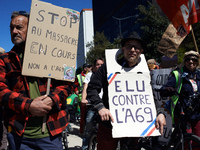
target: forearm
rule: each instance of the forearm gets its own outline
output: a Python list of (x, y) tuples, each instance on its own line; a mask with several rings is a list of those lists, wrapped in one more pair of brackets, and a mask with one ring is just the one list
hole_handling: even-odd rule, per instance
[(159, 114), (163, 114), (165, 117), (165, 112), (164, 111), (158, 102), (159, 101), (155, 101), (156, 110), (157, 112), (157, 117)]
[(84, 103), (86, 103), (87, 99), (86, 100), (87, 94), (86, 89), (87, 91), (88, 84), (85, 83), (82, 91), (82, 98), (81, 102)]
[[(21, 94), (17, 92), (12, 91), (8, 89), (4, 89), (4, 90), (0, 92), (1, 97), (0, 100), (1, 98), (1, 103), (3, 106), (8, 108), (17, 113), (20, 113), (27, 116), (30, 115), (29, 110), (28, 112), (31, 102), (33, 101), (30, 98), (26, 97), (25, 97)], [(6, 94), (5, 92), (6, 90)]]

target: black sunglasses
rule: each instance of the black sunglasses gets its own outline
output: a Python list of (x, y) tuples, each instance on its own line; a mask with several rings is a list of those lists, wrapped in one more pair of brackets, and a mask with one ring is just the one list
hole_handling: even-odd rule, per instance
[(136, 50), (141, 50), (143, 48), (141, 46), (137, 45), (126, 44), (124, 47), (128, 50), (131, 50), (133, 48)]
[(185, 61), (188, 62), (191, 60), (194, 62), (198, 62), (198, 59), (194, 58), (186, 58)]
[(29, 13), (28, 13), (25, 11), (13, 11), (12, 14), (11, 19), (16, 16), (21, 15), (28, 17), (29, 17)]

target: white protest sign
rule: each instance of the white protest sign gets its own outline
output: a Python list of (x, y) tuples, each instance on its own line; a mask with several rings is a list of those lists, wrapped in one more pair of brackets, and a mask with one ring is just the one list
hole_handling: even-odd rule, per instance
[(44, 2), (37, 0), (32, 0), (31, 10), (30, 14), (28, 30), (25, 52), (24, 57), (22, 74), (24, 75), (42, 77), (48, 77), (60, 80), (74, 81), (75, 77), (75, 72), (77, 52), (78, 39), (79, 21), (79, 12), (66, 8), (55, 6), (49, 3)]
[(144, 55), (141, 55), (139, 60), (138, 65), (133, 68), (124, 68), (115, 61), (120, 50), (106, 50), (106, 54), (108, 78), (109, 86), (108, 85), (109, 104), (109, 108), (111, 113), (115, 120), (112, 124), (113, 128), (112, 133), (113, 138), (122, 137), (130, 137), (151, 136), (155, 136), (160, 135), (159, 131), (155, 128), (156, 112), (153, 96), (152, 89), (150, 83), (150, 76), (149, 72)]
[[(127, 73), (134, 72), (143, 72), (150, 73), (145, 59), (144, 54), (141, 54), (139, 59), (138, 62), (141, 65), (138, 65), (133, 68), (122, 68), (122, 66), (117, 63), (117, 59), (118, 55), (119, 55), (123, 52), (122, 51), (121, 49), (108, 49), (105, 51), (106, 55), (106, 59), (107, 69), (110, 73), (121, 72)], [(142, 70), (141, 68), (142, 66)]]
[(155, 101), (159, 101), (158, 102), (161, 106), (166, 115), (166, 126), (164, 126), (164, 132), (162, 136), (160, 136), (158, 140), (163, 142), (167, 142), (168, 141), (170, 136), (171, 136), (172, 130), (172, 121), (171, 116), (169, 112), (166, 108), (164, 108), (166, 104), (165, 104), (168, 100), (169, 102), (169, 97), (165, 98), (167, 99), (162, 99), (158, 90), (157, 92), (155, 89), (159, 89), (167, 82), (169, 75), (172, 70), (173, 69), (155, 69), (150, 72), (151, 76), (151, 82), (153, 90), (154, 96)]

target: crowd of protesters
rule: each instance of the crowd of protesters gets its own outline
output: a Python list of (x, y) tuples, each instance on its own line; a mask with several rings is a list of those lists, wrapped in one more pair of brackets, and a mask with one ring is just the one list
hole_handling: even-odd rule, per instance
[[(106, 149), (115, 150), (119, 141), (121, 142), (121, 146), (123, 148), (126, 138), (112, 138), (112, 126), (111, 122), (115, 121), (109, 109), (108, 98), (109, 100), (108, 91), (107, 70), (107, 66), (102, 57), (96, 58), (93, 65), (85, 63), (82, 67), (82, 72), (76, 76), (76, 82), (67, 82), (55, 80), (51, 80), (50, 93), (46, 96), (47, 84), (47, 79), (43, 78), (27, 76), (22, 75), (22, 68), (29, 18), (29, 14), (24, 11), (14, 11), (11, 16), (10, 29), (12, 43), (15, 45), (13, 47), (9, 52), (0, 54), (0, 92), (1, 114), (1, 121), (2, 125), (1, 129), (1, 141), (2, 149), (19, 150), (47, 149), (50, 150), (62, 150), (63, 148), (61, 137), (61, 134), (66, 128), (70, 119), (70, 108), (66, 106), (68, 105), (67, 98), (74, 94), (77, 100), (77, 107), (74, 113), (78, 113), (80, 115), (75, 119), (80, 120), (80, 133), (83, 134), (83, 142), (82, 149), (84, 150), (88, 149), (88, 139), (95, 125), (93, 123), (93, 119), (95, 112), (99, 117), (99, 122), (97, 137), (98, 142), (97, 149), (100, 150)], [(123, 69), (124, 67), (133, 69), (140, 64), (140, 56), (146, 49), (146, 44), (135, 31), (130, 34), (121, 40), (121, 44), (123, 57), (121, 59), (117, 60)], [(199, 91), (200, 87), (199, 84), (200, 80), (199, 73), (196, 68), (199, 63), (199, 53), (191, 51), (185, 54), (183, 70), (189, 74), (188, 78), (184, 82), (183, 88), (189, 88), (192, 93)], [(156, 123), (156, 127), (163, 135), (163, 129), (166, 124), (165, 115), (160, 106), (156, 103), (157, 114)], [(191, 123), (195, 129), (192, 128), (189, 132), (195, 131), (196, 134), (199, 135), (200, 120), (199, 113), (195, 115), (195, 121)], [(163, 88), (169, 92), (171, 91), (175, 91), (175, 78), (172, 76)], [(154, 59), (150, 59), (146, 62), (150, 71), (160, 68)], [(137, 149), (137, 144), (138, 138), (132, 138), (132, 145), (125, 145), (125, 146), (129, 146), (128, 149)], [(45, 123), (45, 130), (42, 129), (44, 115), (48, 117)], [(86, 111), (84, 107), (89, 103), (93, 108)], [(5, 140), (9, 141), (8, 144), (3, 144), (8, 142), (2, 142)]]

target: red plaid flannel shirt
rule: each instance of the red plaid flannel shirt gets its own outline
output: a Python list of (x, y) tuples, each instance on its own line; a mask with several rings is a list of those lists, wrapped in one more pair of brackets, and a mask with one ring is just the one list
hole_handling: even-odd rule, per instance
[[(28, 119), (31, 115), (28, 110), (30, 105), (32, 101), (30, 98), (28, 82), (27, 83), (26, 77), (21, 74), (22, 68), (20, 59), (18, 55), (17, 51), (19, 51), (15, 46), (11, 51), (0, 56), (0, 101), (2, 106), (3, 104), (5, 111), (5, 124), (6, 126), (10, 125), (19, 135), (23, 135)], [(60, 81), (52, 79), (50, 87), (50, 93), (49, 95), (55, 103), (52, 109), (49, 113), (47, 117), (47, 125), (50, 132), (52, 136), (56, 135), (62, 132), (66, 127), (68, 123), (65, 108), (67, 95), (71, 94), (75, 87), (73, 83), (64, 81)], [(47, 86), (47, 78), (38, 78), (38, 84), (41, 95), (45, 95)]]

